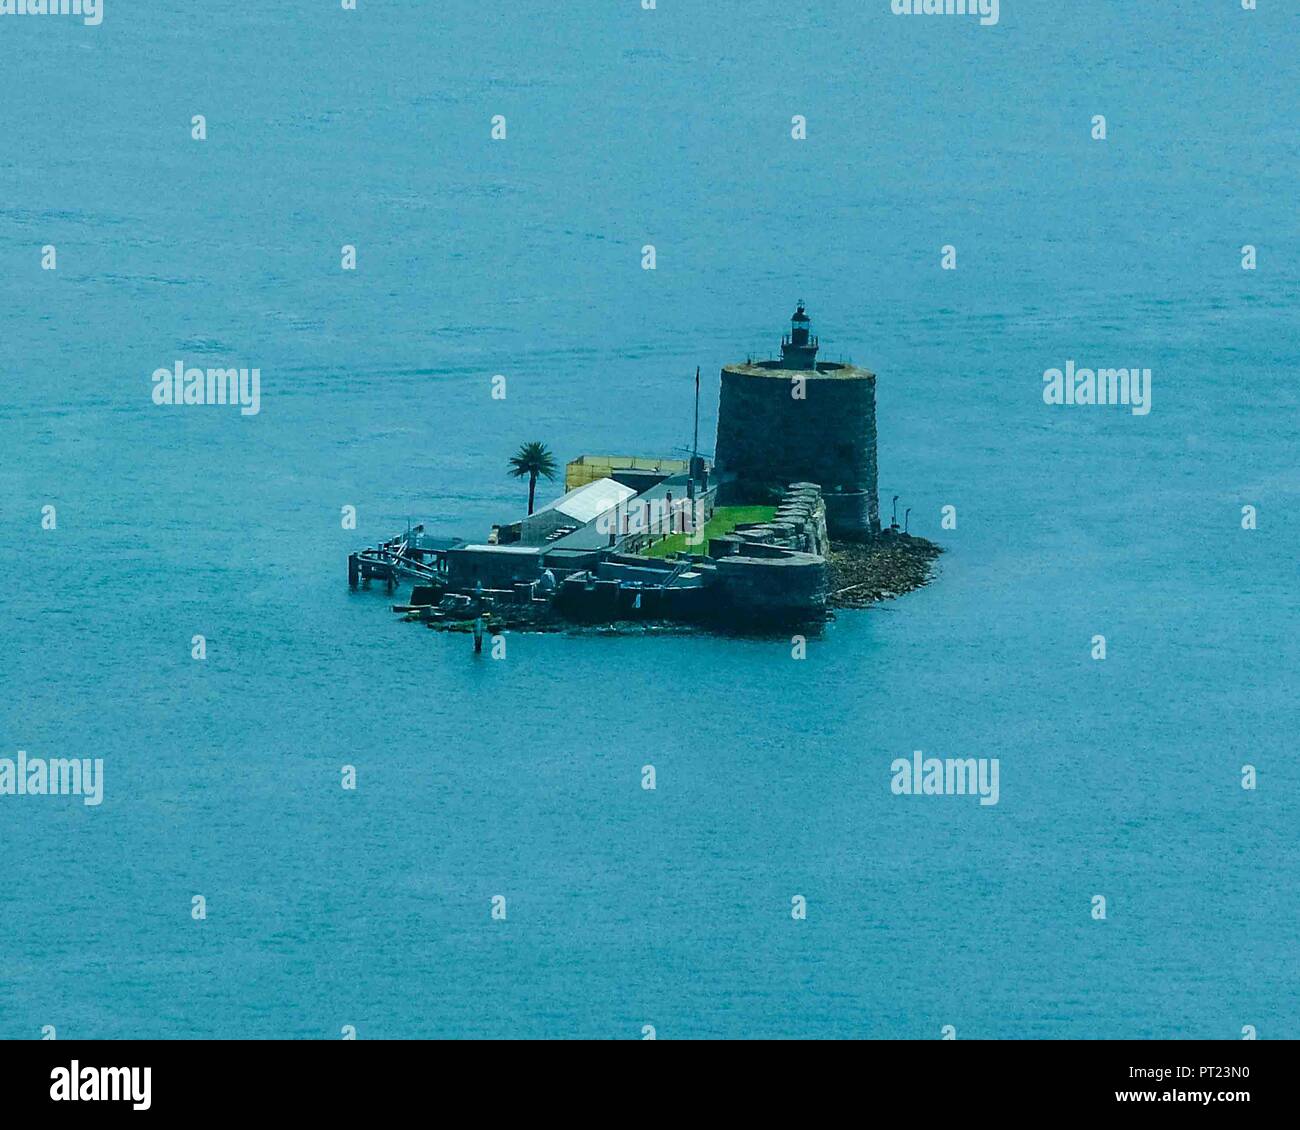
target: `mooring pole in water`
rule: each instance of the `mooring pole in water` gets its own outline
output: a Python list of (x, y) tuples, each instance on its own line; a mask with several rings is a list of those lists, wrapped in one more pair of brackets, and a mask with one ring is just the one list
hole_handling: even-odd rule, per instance
[(474, 649), (476, 654), (481, 653), (482, 649), (484, 625), (484, 619), (481, 614), (475, 619), (473, 632), (474, 636)]

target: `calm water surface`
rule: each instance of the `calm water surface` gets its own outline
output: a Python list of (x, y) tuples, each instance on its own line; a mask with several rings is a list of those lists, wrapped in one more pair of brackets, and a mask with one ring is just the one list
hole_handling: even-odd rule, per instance
[[(1296, 12), (1202, 4), (1175, 19), (1162, 5), (1004, 3), (1001, 24), (889, 16), (886, 0), (820, 2), (815, 16), (780, 3), (503, 3), (198, 5), (108, 2), (103, 27), (17, 18), (0, 27), (0, 570), (0, 755), (103, 757), (105, 801), (0, 796), (0, 1036), (309, 1037), (542, 1036), (720, 1036), (995, 1037), (1231, 1037), (1299, 1035), (1297, 851), (1297, 269)], [(397, 622), (382, 591), (348, 594), (345, 552), (416, 519), (471, 538), (524, 505), (504, 462), (521, 441), (541, 438), (557, 452), (668, 452), (689, 441), (692, 374), (704, 368), (708, 436), (720, 365), (772, 349), (797, 296), (807, 297), (825, 353), (878, 371), (881, 494), (912, 508), (912, 528), (947, 545), (936, 584), (877, 610), (842, 615), (798, 663), (786, 643), (698, 638), (510, 637), (507, 661), (473, 660), (468, 642)], [(1001, 759), (1001, 803), (891, 796), (889, 762), (912, 752)], [(149, 374), (175, 363), (261, 366), (261, 413), (152, 405)], [(1044, 407), (1041, 372), (1066, 363), (1153, 368), (1153, 412)], [(342, 244), (358, 246), (359, 271), (338, 270)], [(1239, 269), (1244, 243), (1259, 245), (1260, 270)], [(938, 271), (942, 245), (958, 247), (959, 270)], [(808, 116), (809, 140), (790, 141), (791, 115)], [(489, 140), (491, 115), (507, 115), (508, 141)], [(341, 765), (357, 765), (359, 790), (339, 789)], [(1088, 137), (1094, 113), (1109, 118), (1105, 145)], [(38, 270), (44, 244), (58, 246), (58, 271)], [(1244, 503), (1259, 507), (1259, 530), (1239, 529)], [(941, 506), (957, 506), (958, 530), (939, 530)], [(358, 531), (340, 529), (341, 506), (358, 507)], [(1094, 633), (1108, 638), (1106, 662), (1088, 658)]]

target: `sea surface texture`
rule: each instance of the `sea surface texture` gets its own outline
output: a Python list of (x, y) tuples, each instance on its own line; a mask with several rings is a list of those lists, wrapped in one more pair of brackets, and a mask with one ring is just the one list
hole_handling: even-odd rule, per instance
[[(1220, 1038), (1300, 1036), (1298, 461), (1300, 15), (1294, 5), (1002, 2), (997, 25), (966, 16), (894, 16), (889, 1), (588, 0), (199, 4), (106, 0), (98, 27), (71, 16), (0, 16), (0, 757), (103, 759), (103, 799), (0, 794), (0, 1037), (305, 1037), (599, 1037), (765, 1037)], [(348, 592), (346, 554), (415, 522), (475, 540), (524, 511), (527, 489), (505, 469), (519, 444), (540, 439), (564, 462), (585, 452), (682, 455), (691, 443), (693, 373), (703, 369), (702, 447), (711, 453), (720, 367), (775, 351), (797, 299), (806, 299), (826, 359), (848, 359), (877, 373), (881, 508), (946, 548), (935, 583), (900, 600), (840, 616), (795, 660), (788, 637), (510, 635), (504, 660), (391, 615), (384, 590)], [(1043, 372), (1069, 364), (1152, 369), (1151, 409), (1045, 404)], [(151, 373), (176, 365), (259, 368), (260, 408), (155, 405)], [(894, 794), (892, 763), (924, 756), (999, 759), (1000, 800)]]

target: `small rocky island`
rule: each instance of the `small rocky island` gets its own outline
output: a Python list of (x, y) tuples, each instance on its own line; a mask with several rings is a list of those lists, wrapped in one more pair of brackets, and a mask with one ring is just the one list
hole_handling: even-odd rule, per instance
[(526, 444), (511, 461), (511, 473), (530, 482), (528, 515), (493, 528), (483, 543), (428, 536), (422, 527), (349, 556), (349, 584), (354, 588), (381, 580), (391, 593), (402, 579), (414, 582), (410, 600), (393, 608), (436, 629), (484, 632), (509, 630), (660, 630), (665, 628), (760, 631), (819, 626), (839, 609), (862, 608), (918, 588), (929, 580), (941, 548), (892, 524), (882, 530), (878, 504), (874, 373), (848, 363), (817, 361), (819, 344), (801, 301), (776, 358), (728, 366), (722, 370), (716, 453), (712, 461), (698, 455), (699, 373), (696, 377), (696, 443), (689, 459), (583, 455), (565, 466), (565, 494), (535, 510), (536, 483), (558, 476), (555, 459), (542, 443)]

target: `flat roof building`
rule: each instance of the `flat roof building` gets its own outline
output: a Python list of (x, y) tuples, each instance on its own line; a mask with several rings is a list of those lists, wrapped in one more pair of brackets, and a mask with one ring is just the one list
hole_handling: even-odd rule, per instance
[(685, 473), (689, 470), (689, 461), (684, 459), (618, 455), (595, 455), (585, 454), (566, 464), (565, 487), (569, 490), (601, 478), (610, 478), (642, 491), (669, 476)]
[(636, 495), (636, 490), (608, 478), (601, 478), (573, 489), (539, 509), (518, 523), (520, 543), (532, 545), (545, 544), (584, 528)]

